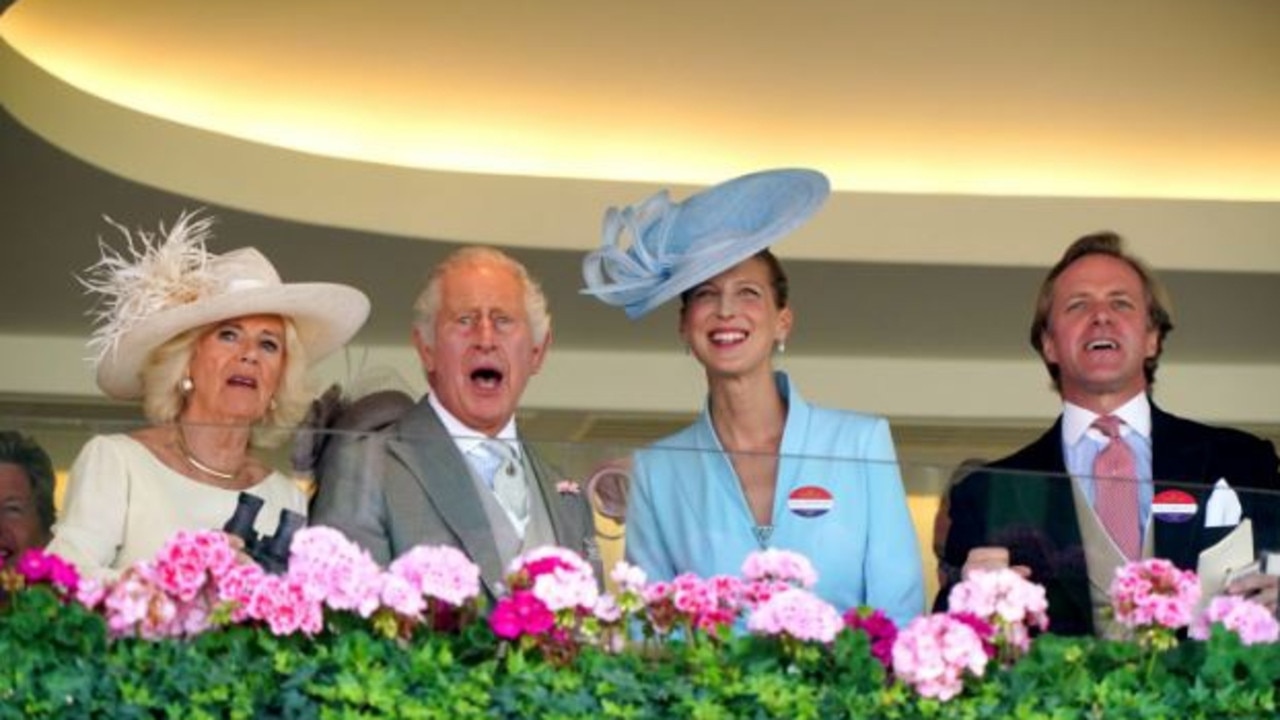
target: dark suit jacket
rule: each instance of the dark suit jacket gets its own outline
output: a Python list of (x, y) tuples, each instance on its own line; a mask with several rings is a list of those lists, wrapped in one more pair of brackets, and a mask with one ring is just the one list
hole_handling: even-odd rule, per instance
[[(1087, 576), (1080, 532), (1062, 450), (1060, 418), (1042, 437), (1012, 455), (975, 472), (952, 488), (950, 500), (951, 523), (944, 554), (946, 561), (962, 567), (971, 548), (982, 546), (1009, 546), (1012, 563), (1030, 566), (1033, 580), (1045, 586), (1049, 602), (1050, 630), (1057, 634), (1088, 634), (1093, 632)], [(1165, 413), (1152, 404), (1153, 471), (1156, 494), (1168, 489), (1180, 489), (1196, 498), (1197, 514), (1186, 523), (1154, 521), (1155, 556), (1169, 559), (1181, 568), (1195, 570), (1200, 551), (1221, 540), (1232, 528), (1204, 528), (1207, 500), (1217, 479), (1224, 478), (1234, 490), (1261, 489), (1268, 493), (1238, 492), (1245, 517), (1252, 518), (1257, 549), (1280, 549), (1280, 480), (1277, 456), (1273, 444), (1237, 430), (1207, 426)], [(934, 608), (944, 610), (950, 585), (941, 589)]]
[[(425, 397), (385, 432), (336, 437), (329, 442), (315, 471), (319, 489), (310, 508), (310, 523), (334, 527), (371, 552), (375, 560), (384, 565), (417, 544), (448, 545), (461, 549), (480, 567), (482, 582), (490, 600), (501, 593), (504, 568), (476, 486), (467, 463)], [(580, 553), (589, 560), (600, 574), (591, 510), (582, 493), (560, 493), (555, 486), (562, 478), (549, 467), (529, 445), (524, 446), (548, 510), (557, 544)]]

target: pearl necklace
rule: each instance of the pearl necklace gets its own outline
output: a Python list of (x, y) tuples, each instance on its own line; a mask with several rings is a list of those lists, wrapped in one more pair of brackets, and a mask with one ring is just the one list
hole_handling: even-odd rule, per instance
[(239, 468), (231, 472), (226, 472), (215, 469), (205, 464), (196, 458), (189, 448), (185, 440), (185, 435), (181, 427), (179, 426), (177, 436), (179, 448), (186, 462), (192, 467), (197, 470), (224, 481), (234, 480), (239, 473)]

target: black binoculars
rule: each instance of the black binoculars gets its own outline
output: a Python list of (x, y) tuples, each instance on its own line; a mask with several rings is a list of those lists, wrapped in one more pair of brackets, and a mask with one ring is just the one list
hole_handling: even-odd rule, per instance
[(223, 527), (224, 531), (239, 538), (243, 541), (245, 551), (266, 571), (275, 574), (283, 573), (287, 569), (291, 542), (296, 531), (307, 525), (305, 515), (286, 509), (282, 509), (276, 532), (270, 536), (260, 537), (254, 528), (254, 522), (264, 503), (263, 499), (249, 493), (241, 492), (238, 498), (237, 506), (231, 517)]

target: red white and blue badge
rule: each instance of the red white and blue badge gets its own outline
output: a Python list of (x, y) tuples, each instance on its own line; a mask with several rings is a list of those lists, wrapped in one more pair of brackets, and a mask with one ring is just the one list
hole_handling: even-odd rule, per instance
[(1188, 521), (1194, 517), (1198, 508), (1196, 500), (1188, 493), (1178, 490), (1166, 490), (1157, 494), (1153, 499), (1152, 511), (1156, 519), (1165, 522), (1181, 523)]
[(789, 511), (799, 517), (810, 518), (822, 516), (831, 510), (834, 505), (833, 493), (822, 487), (811, 484), (794, 489), (788, 496), (787, 505)]

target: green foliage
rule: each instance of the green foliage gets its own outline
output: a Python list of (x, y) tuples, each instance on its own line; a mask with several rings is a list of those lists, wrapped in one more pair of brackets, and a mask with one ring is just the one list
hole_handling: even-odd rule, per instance
[(1280, 646), (1243, 646), (1235, 635), (1218, 629), (1208, 642), (1184, 642), (1166, 652), (1150, 652), (1132, 644), (1043, 636), (1021, 662), (1004, 671), (992, 664), (985, 678), (948, 703), (919, 698), (911, 688), (889, 683), (861, 633), (843, 633), (830, 648), (754, 636), (695, 643), (671, 642), (643, 653), (637, 648), (615, 655), (587, 647), (567, 665), (548, 663), (540, 654), (498, 644), (481, 622), (456, 635), (421, 633), (405, 643), (354, 624), (316, 638), (275, 637), (263, 628), (230, 627), (187, 641), (109, 640), (101, 618), (43, 589), (19, 593), (0, 621), (0, 719), (55, 717), (171, 718), (358, 718), (391, 717), (449, 720), (476, 718), (603, 718), (626, 720), (657, 718), (1046, 718), (1275, 718), (1280, 684)]

